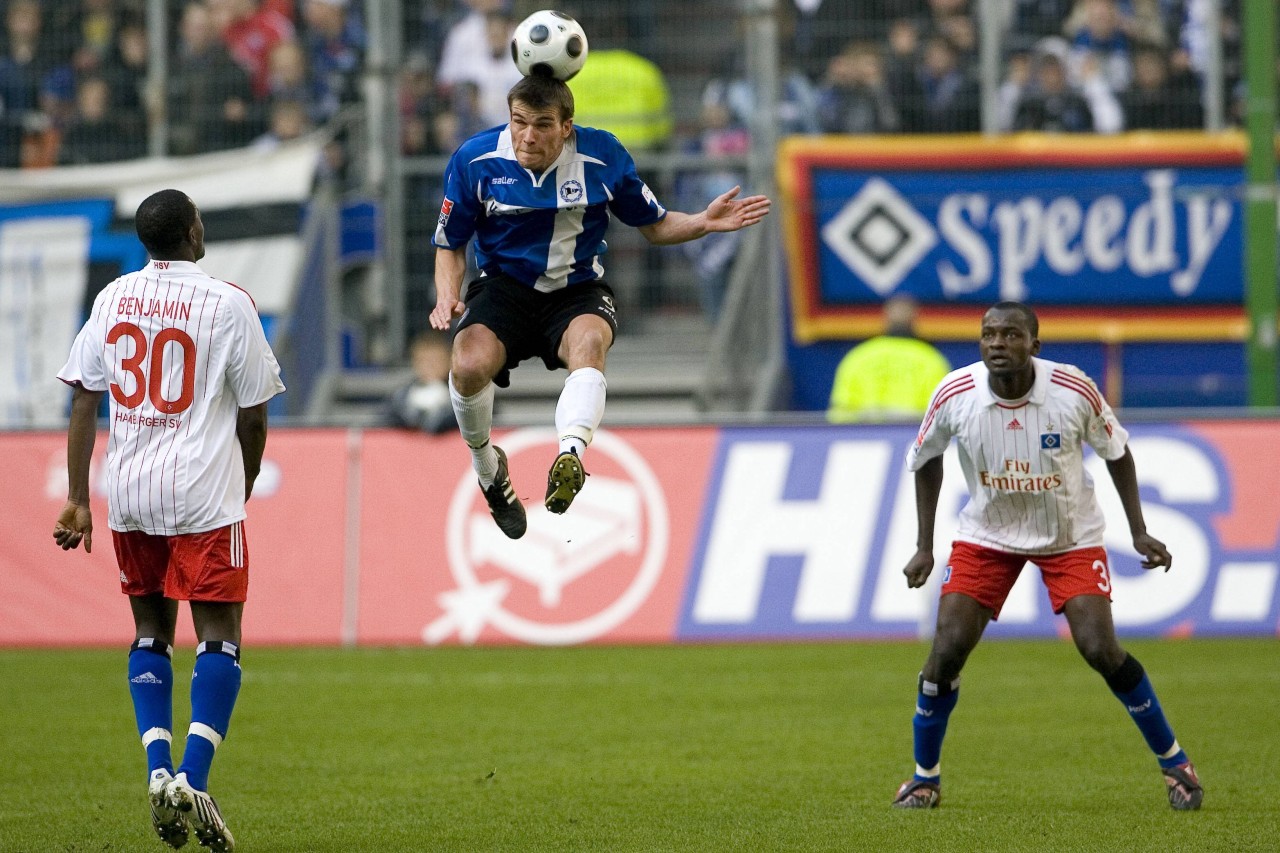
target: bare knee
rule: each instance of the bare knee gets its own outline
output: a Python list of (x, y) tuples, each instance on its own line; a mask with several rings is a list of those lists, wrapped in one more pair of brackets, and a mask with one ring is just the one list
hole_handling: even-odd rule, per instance
[(490, 332), (488, 337), (471, 336), (465, 339), (460, 336), (452, 350), (450, 374), (455, 388), (464, 396), (471, 396), (484, 389), (501, 367), (505, 356), (502, 346)]
[(574, 320), (564, 334), (559, 351), (561, 359), (570, 371), (589, 366), (600, 370), (604, 369), (608, 351), (612, 343), (612, 331), (605, 321), (593, 315), (584, 315)]
[(1113, 637), (1090, 635), (1076, 636), (1075, 641), (1078, 651), (1091, 668), (1105, 676), (1109, 675), (1117, 670), (1124, 662), (1126, 654), (1123, 649)]

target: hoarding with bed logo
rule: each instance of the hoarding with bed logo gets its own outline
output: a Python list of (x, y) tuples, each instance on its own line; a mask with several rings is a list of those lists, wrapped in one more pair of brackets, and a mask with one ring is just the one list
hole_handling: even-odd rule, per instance
[[(546, 472), (558, 449), (552, 430), (497, 432), (493, 440), (508, 452), (516, 491), (529, 510), (529, 530), (521, 540), (506, 540), (490, 519), (461, 440), (386, 429), (273, 429), (245, 528), (250, 552), (250, 592), (244, 631), (246, 644), (349, 644), (362, 645), (631, 643), (915, 637), (931, 618), (957, 515), (968, 494), (952, 448), (947, 454), (935, 541), (935, 578), (927, 589), (909, 590), (901, 571), (915, 547), (914, 480), (902, 460), (916, 430), (906, 426), (637, 428), (600, 431), (584, 459), (591, 476), (567, 515), (553, 516), (542, 508)], [(1175, 556), (1172, 572), (1143, 572), (1129, 544), (1126, 523), (1103, 462), (1091, 456), (1088, 466), (1107, 517), (1115, 621), (1124, 636), (1275, 635), (1280, 627), (1280, 505), (1270, 492), (1280, 477), (1280, 421), (1249, 420), (1132, 425), (1131, 436), (1149, 529)], [(93, 555), (57, 551), (48, 534), (65, 498), (65, 436), (52, 432), (0, 433), (9, 487), (0, 526), (0, 646), (112, 644), (132, 634), (127, 607), (119, 591), (101, 485), (106, 436), (98, 437), (93, 500), (99, 528)], [(1053, 614), (1035, 568), (1027, 568), (990, 633), (994, 636), (1056, 636), (1065, 628)], [(179, 641), (192, 637), (184, 618)]]

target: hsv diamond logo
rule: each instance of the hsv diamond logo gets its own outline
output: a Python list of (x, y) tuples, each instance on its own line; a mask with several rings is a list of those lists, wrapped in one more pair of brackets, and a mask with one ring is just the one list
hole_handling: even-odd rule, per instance
[(822, 230), (822, 240), (840, 259), (872, 289), (882, 296), (888, 295), (937, 244), (938, 236), (932, 225), (885, 180), (873, 177), (864, 186)]
[(657, 583), (668, 555), (669, 515), (660, 483), (642, 456), (625, 441), (607, 432), (598, 432), (584, 461), (591, 475), (566, 515), (551, 515), (542, 504), (547, 467), (558, 450), (555, 430), (522, 430), (503, 437), (501, 445), (508, 456), (514, 484), (528, 511), (528, 531), (520, 540), (507, 539), (495, 525), (469, 468), (460, 478), (449, 507), (447, 529), (448, 565), (455, 587), (437, 596), (443, 614), (422, 629), (423, 640), (436, 645), (456, 635), (462, 643), (474, 643), (488, 626), (517, 641), (544, 645), (581, 643), (600, 637), (636, 613)]

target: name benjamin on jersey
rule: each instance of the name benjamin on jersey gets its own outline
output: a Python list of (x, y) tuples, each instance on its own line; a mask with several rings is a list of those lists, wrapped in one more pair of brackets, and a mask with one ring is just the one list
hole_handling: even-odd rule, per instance
[(120, 297), (116, 311), (116, 315), (130, 315), (144, 317), (158, 317), (185, 321), (190, 319), (191, 305), (187, 302), (172, 302), (153, 299), (145, 299), (134, 297)]

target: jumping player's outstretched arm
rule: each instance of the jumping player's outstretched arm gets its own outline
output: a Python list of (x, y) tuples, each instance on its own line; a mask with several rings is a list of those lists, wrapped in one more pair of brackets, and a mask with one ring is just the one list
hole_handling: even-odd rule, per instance
[(1124, 454), (1116, 460), (1108, 460), (1106, 464), (1121, 501), (1129, 525), (1134, 547), (1143, 558), (1141, 565), (1145, 569), (1163, 567), (1166, 572), (1171, 568), (1172, 558), (1165, 545), (1147, 533), (1140, 500), (1135, 463), (1130, 450), (1126, 444)]
[(92, 546), (92, 519), (90, 507), (90, 491), (89, 474), (96, 434), (96, 415), (104, 392), (87, 390), (78, 384), (73, 393), (67, 445), (68, 498), (55, 524), (54, 539), (63, 550), (75, 549), (83, 539), (86, 553), (90, 553)]
[(736, 199), (742, 187), (736, 186), (712, 201), (705, 210), (697, 214), (689, 214), (670, 210), (661, 221), (638, 229), (651, 244), (658, 245), (670, 245), (687, 242), (715, 232), (732, 232), (758, 223), (769, 213), (771, 202), (767, 197), (760, 195)]
[(903, 571), (910, 588), (922, 587), (932, 571), (934, 562), (933, 549), (934, 529), (937, 507), (943, 480), (943, 459), (938, 455), (925, 463), (914, 475), (918, 526), (917, 549)]
[(466, 268), (466, 250), (464, 246), (457, 249), (438, 247), (436, 251), (434, 280), (437, 296), (436, 304), (430, 315), (430, 325), (436, 330), (447, 331), (453, 319), (463, 313), (464, 304), (460, 299), (461, 291)]

